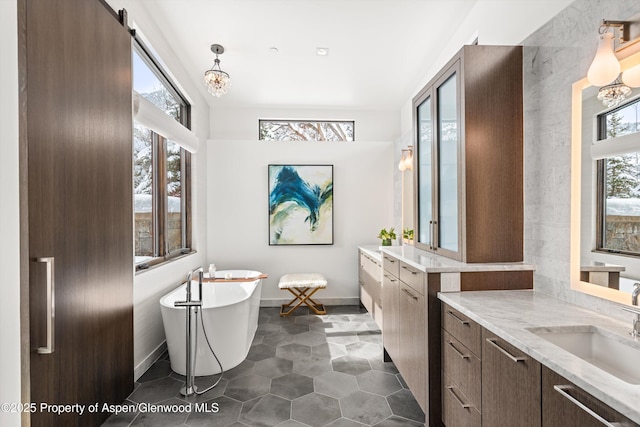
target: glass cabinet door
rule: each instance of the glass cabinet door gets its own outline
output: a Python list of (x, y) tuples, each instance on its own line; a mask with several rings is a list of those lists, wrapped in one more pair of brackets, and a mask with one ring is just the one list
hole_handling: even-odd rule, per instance
[(418, 158), (417, 181), (417, 199), (418, 242), (421, 248), (429, 250), (433, 249), (432, 233), (433, 229), (432, 225), (433, 221), (432, 179), (433, 167), (432, 159), (433, 153), (433, 120), (432, 97), (430, 94), (418, 106), (416, 111), (417, 135), (417, 154)]
[(436, 250), (445, 250), (455, 253), (459, 252), (459, 224), (458, 187), (459, 167), (458, 162), (459, 140), (458, 91), (458, 74), (455, 70), (445, 81), (436, 88), (437, 128), (436, 148), (438, 153), (437, 166), (437, 218), (437, 237)]

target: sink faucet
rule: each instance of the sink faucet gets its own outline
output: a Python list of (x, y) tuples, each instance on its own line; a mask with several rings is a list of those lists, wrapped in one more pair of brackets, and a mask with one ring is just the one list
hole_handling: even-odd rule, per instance
[(640, 337), (640, 308), (638, 308), (638, 298), (640, 294), (640, 283), (636, 282), (633, 286), (634, 286), (631, 297), (631, 302), (633, 307), (628, 308), (624, 308), (625, 311), (631, 312), (635, 314), (633, 321), (633, 327), (631, 333), (630, 331), (631, 336), (636, 337)]

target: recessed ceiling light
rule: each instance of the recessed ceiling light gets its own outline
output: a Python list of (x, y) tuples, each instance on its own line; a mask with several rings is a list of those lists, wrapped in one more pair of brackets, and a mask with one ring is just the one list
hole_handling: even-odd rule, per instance
[(319, 47), (316, 50), (317, 57), (318, 56), (328, 56), (329, 52), (329, 48), (325, 48)]
[(272, 47), (268, 50), (273, 54), (277, 54), (279, 51), (277, 47)]

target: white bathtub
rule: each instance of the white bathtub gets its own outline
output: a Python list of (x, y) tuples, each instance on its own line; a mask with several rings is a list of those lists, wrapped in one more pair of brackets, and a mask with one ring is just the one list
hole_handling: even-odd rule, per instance
[[(257, 328), (259, 307), (261, 294), (261, 279), (244, 282), (203, 282), (203, 296), (202, 317), (208, 338), (225, 371), (229, 370), (242, 362), (247, 356)], [(160, 298), (161, 310), (172, 370), (185, 376), (186, 350), (186, 312), (184, 307), (175, 307), (174, 302), (186, 300), (186, 283)], [(192, 323), (193, 343), (191, 354), (195, 363), (194, 375), (201, 376), (219, 373), (220, 369), (208, 346), (203, 332), (199, 314), (195, 316), (196, 309), (193, 309)], [(216, 272), (216, 277), (223, 278), (230, 272), (232, 277), (257, 278), (261, 273), (248, 270), (225, 270)], [(197, 279), (192, 281), (192, 300), (199, 300)], [(195, 332), (197, 328), (197, 349), (195, 349)]]

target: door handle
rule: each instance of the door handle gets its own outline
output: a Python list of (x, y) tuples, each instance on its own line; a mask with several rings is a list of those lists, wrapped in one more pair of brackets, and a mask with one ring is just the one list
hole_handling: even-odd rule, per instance
[(55, 274), (54, 257), (44, 257), (36, 259), (36, 262), (42, 263), (46, 263), (46, 277), (47, 299), (47, 343), (45, 347), (39, 347), (37, 351), (40, 354), (51, 354), (54, 352), (55, 334)]
[(569, 394), (569, 390), (573, 388), (568, 385), (554, 385), (553, 387), (555, 391), (561, 394), (565, 398), (585, 412), (598, 421), (602, 424), (609, 427), (613, 427), (618, 424), (605, 419), (598, 414), (593, 410), (577, 399)]
[(487, 338), (486, 341), (491, 345), (501, 352), (504, 355), (514, 362), (516, 363), (520, 362), (524, 362), (527, 358), (523, 357), (514, 356), (497, 344), (497, 339), (493, 338)]

